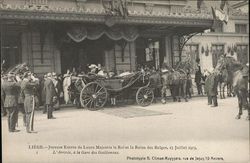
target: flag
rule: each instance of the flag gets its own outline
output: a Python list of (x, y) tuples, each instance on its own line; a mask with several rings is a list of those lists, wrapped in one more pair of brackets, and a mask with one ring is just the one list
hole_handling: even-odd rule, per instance
[(201, 7), (201, 3), (202, 4), (204, 0), (197, 0), (197, 7), (199, 11)]
[(100, 1), (102, 2), (102, 6), (104, 7), (106, 13), (110, 15), (113, 15), (114, 16), (118, 14), (119, 15), (124, 17), (125, 19), (128, 15), (127, 0), (110, 0), (112, 1), (105, 0)]
[(228, 19), (228, 14), (227, 14), (222, 10), (215, 8), (212, 7), (212, 12), (214, 20), (219, 20), (225, 22), (227, 24), (229, 17)]
[(228, 4), (228, 0), (221, 0), (220, 9), (223, 10), (224, 10), (225, 5)]

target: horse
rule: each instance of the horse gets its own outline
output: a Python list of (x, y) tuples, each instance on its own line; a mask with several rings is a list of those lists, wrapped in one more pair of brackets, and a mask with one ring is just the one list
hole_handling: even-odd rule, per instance
[(248, 99), (248, 88), (249, 76), (248, 71), (249, 73), (249, 67), (245, 66), (238, 62), (233, 58), (231, 57), (226, 56), (219, 59), (219, 60), (215, 68), (221, 72), (225, 68), (228, 72), (229, 79), (228, 79), (232, 84), (233, 90), (236, 95), (238, 100), (239, 112), (237, 116), (236, 115), (236, 119), (240, 119), (242, 114), (242, 108), (244, 108), (248, 110), (248, 115), (246, 119), (249, 120), (250, 114), (250, 109)]
[(165, 103), (166, 99), (165, 99), (167, 92), (166, 92), (169, 88), (170, 90), (172, 98), (173, 96), (173, 101), (176, 101), (181, 102), (181, 97), (183, 97), (187, 103), (187, 100), (188, 102), (186, 94), (187, 80), (187, 75), (185, 71), (181, 69), (180, 69), (177, 71), (173, 70), (169, 71), (166, 73), (162, 73), (161, 77), (162, 79), (162, 88), (161, 93), (162, 103)]
[(82, 78), (80, 77), (75, 77), (75, 76), (71, 78), (71, 81), (69, 87), (68, 85), (68, 90), (67, 90), (69, 94), (70, 101), (72, 101), (74, 105), (78, 108), (81, 108), (80, 97), (80, 93), (83, 88), (86, 84)]
[(149, 75), (150, 86), (153, 90), (155, 95), (155, 97), (159, 97), (161, 90), (162, 86), (161, 75), (160, 71), (152, 71), (154, 72), (150, 72)]
[(220, 97), (221, 99), (225, 99), (225, 87), (227, 87), (227, 95), (228, 97), (232, 97), (233, 93), (232, 84), (230, 80), (228, 79), (230, 79), (227, 69), (223, 68), (225, 69), (222, 69), (218, 77), (219, 83)]

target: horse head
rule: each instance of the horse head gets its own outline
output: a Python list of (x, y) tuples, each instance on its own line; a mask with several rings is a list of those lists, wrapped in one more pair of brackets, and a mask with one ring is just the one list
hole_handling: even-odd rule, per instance
[(221, 57), (218, 61), (216, 66), (215, 69), (221, 72), (221, 71), (227, 67), (227, 63), (225, 57)]
[(243, 66), (240, 62), (236, 61), (233, 57), (225, 56), (221, 57), (218, 61), (217, 66), (216, 64), (215, 70), (218, 70), (220, 72), (224, 70), (225, 68), (230, 74), (230, 72), (234, 72), (243, 68)]

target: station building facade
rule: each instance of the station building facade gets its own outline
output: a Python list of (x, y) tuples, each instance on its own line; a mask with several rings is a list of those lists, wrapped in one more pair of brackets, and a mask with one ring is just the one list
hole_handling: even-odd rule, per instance
[[(220, 56), (225, 54), (233, 57), (237, 60), (244, 64), (249, 63), (249, 10), (248, 12), (249, 0), (244, 0), (242, 1), (228, 1), (228, 5), (226, 5), (224, 10), (228, 12), (229, 18), (227, 23), (219, 22), (215, 28), (207, 30), (202, 34), (198, 34), (193, 37), (188, 41), (183, 49), (183, 53), (182, 57), (190, 56), (193, 58), (193, 62), (196, 62), (198, 57), (199, 59), (202, 70), (211, 70), (215, 67)], [(220, 1), (204, 1), (206, 8), (216, 7), (220, 6)]]
[(5, 65), (7, 68), (18, 63), (25, 62), (30, 66), (33, 71), (39, 75), (49, 72), (65, 73), (68, 69), (84, 70), (88, 64), (101, 64), (106, 71), (114, 71), (118, 73), (125, 71), (135, 71), (139, 65), (147, 65), (150, 67), (160, 68), (164, 62), (170, 66), (175, 66), (182, 58), (185, 43), (195, 34), (200, 33), (213, 27), (214, 21), (210, 11), (196, 8), (190, 8), (188, 0), (178, 0), (154, 1), (144, 0), (140, 1), (134, 0), (66, 0), (0, 0), (0, 7), (1, 31), (1, 59), (6, 61)]

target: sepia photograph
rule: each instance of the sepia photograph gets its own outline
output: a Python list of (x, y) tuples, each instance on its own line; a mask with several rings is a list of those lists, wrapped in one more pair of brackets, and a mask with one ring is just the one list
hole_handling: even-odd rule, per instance
[(249, 86), (249, 0), (0, 0), (0, 44), (1, 66), (1, 162), (6, 163), (145, 163), (250, 163), (249, 121), (250, 117)]

